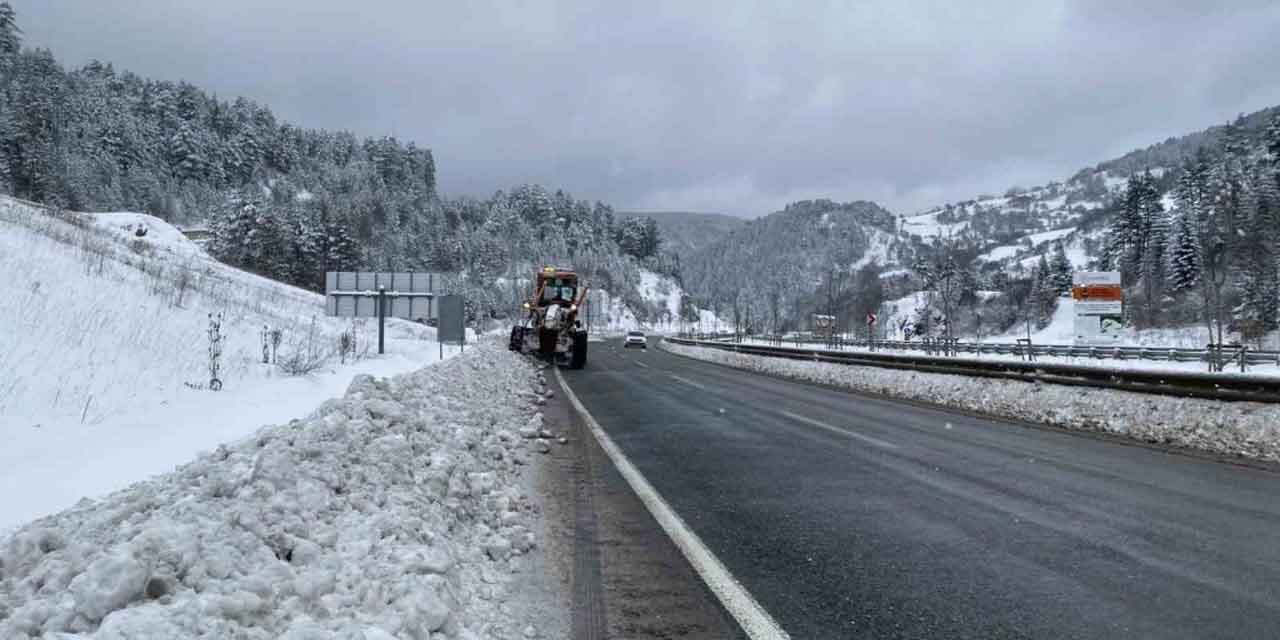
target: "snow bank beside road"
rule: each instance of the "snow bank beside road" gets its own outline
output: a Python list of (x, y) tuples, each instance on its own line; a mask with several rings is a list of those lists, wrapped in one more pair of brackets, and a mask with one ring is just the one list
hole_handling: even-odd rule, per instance
[(546, 380), (526, 361), (488, 344), (443, 363), (391, 379), (355, 378), (344, 397), (328, 401), (306, 419), (264, 428), (244, 442), (221, 447), (165, 475), (30, 524), (0, 543), (0, 637), (10, 639), (65, 632), (98, 639), (153, 638), (328, 638), (529, 637), (529, 617), (507, 588), (533, 545), (537, 506), (519, 490), (519, 475), (540, 441), (541, 415), (535, 412)]
[(676, 354), (758, 372), (898, 398), (935, 403), (1004, 418), (1041, 423), (1064, 428), (1120, 435), (1144, 442), (1166, 444), (1220, 454), (1280, 462), (1280, 405), (1188, 399), (1117, 391), (880, 368), (797, 361), (673, 344), (664, 341), (661, 347)]

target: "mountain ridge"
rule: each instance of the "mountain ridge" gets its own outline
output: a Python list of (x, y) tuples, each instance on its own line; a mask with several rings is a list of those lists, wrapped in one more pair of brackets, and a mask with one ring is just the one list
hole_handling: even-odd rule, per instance
[[(1014, 322), (1051, 257), (1066, 271), (1114, 267), (1107, 238), (1121, 214), (1122, 199), (1135, 176), (1149, 176), (1155, 198), (1165, 218), (1172, 218), (1179, 204), (1173, 193), (1188, 162), (1207, 162), (1226, 145), (1240, 145), (1242, 158), (1266, 170), (1267, 162), (1280, 163), (1280, 150), (1267, 151), (1267, 136), (1280, 137), (1280, 105), (1241, 115), (1230, 122), (1170, 138), (1078, 170), (1068, 178), (1030, 187), (1011, 187), (1000, 196), (987, 194), (945, 203), (911, 214), (890, 214), (896, 222), (886, 229), (891, 237), (856, 246), (864, 254), (851, 261), (848, 254), (826, 247), (822, 236), (792, 238), (788, 243), (743, 233), (729, 233), (685, 259), (683, 275), (697, 304), (714, 306), (724, 317), (736, 299), (725, 290), (740, 287), (741, 278), (726, 272), (722, 284), (704, 271), (723, 269), (727, 243), (747, 243), (741, 254), (797, 253), (808, 250), (842, 258), (816, 269), (810, 260), (800, 259), (787, 267), (808, 292), (795, 296), (794, 307), (779, 324), (778, 330), (804, 328), (806, 315), (825, 306), (842, 306), (855, 298), (868, 307), (871, 300), (907, 297), (925, 287), (915, 266), (935, 253), (933, 245), (946, 244), (970, 277), (974, 289), (1007, 291), (1014, 303), (992, 314), (1004, 325)], [(742, 230), (759, 223), (776, 229), (780, 220), (794, 219), (797, 207), (808, 215), (839, 214), (841, 205), (825, 200), (799, 202), (746, 223)], [(861, 278), (863, 290), (825, 296), (820, 291), (838, 270), (844, 281), (854, 281), (855, 272), (872, 264), (879, 266), (884, 282)], [(760, 262), (732, 261), (726, 271), (742, 270), (760, 277), (757, 267), (784, 268), (767, 257)], [(843, 323), (860, 312), (842, 311)], [(1188, 317), (1186, 310), (1172, 316)]]

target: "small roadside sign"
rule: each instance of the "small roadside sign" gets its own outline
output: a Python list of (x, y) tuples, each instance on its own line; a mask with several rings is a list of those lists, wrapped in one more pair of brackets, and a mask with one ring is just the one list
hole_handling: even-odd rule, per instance
[(439, 346), (441, 359), (443, 359), (445, 343), (458, 344), (460, 351), (465, 349), (465, 303), (462, 295), (445, 295), (438, 298), (439, 320), (437, 324), (437, 339)]
[(868, 312), (866, 318), (866, 322), (868, 326), (871, 326), (877, 323), (877, 315), (872, 312)]
[(1073, 276), (1072, 297), (1074, 301), (1074, 344), (1085, 346), (1102, 346), (1119, 344), (1122, 340), (1123, 322), (1123, 292), (1120, 272), (1075, 272)]

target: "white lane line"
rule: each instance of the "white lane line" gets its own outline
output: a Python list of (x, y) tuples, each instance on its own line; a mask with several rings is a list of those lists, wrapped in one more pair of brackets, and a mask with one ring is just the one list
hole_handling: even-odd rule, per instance
[(650, 368), (650, 365), (640, 361), (636, 361), (635, 364), (638, 366), (645, 368)]
[(668, 374), (673, 379), (688, 385), (699, 389), (705, 391), (710, 391), (706, 386), (702, 384), (674, 374)]
[(837, 434), (854, 438), (878, 446), (891, 449), (899, 449), (898, 445), (872, 437), (864, 435), (797, 414), (785, 411), (780, 412), (790, 419), (812, 425)]
[(789, 640), (790, 637), (737, 580), (722, 563), (701, 541), (639, 472), (594, 419), (567, 384), (560, 371), (556, 369), (556, 377), (567, 397), (618, 470), (660, 525), (727, 610), (752, 640)]

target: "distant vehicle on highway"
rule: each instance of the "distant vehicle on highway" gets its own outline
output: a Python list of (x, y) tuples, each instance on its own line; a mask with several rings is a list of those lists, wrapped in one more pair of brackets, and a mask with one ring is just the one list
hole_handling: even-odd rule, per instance
[(645, 334), (641, 331), (629, 331), (624, 340), (624, 348), (638, 347), (647, 350), (647, 340)]

